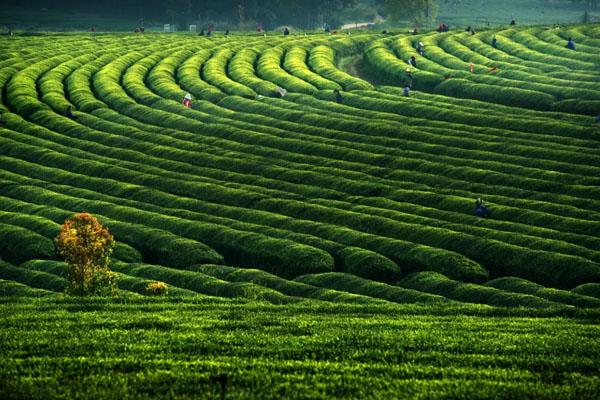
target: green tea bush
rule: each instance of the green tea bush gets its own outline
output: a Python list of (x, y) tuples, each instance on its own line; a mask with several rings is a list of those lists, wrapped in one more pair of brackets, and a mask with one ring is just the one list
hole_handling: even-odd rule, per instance
[(33, 288), (21, 283), (16, 282), (11, 280), (0, 279), (0, 297), (45, 297), (55, 295), (55, 293), (49, 290)]
[(278, 96), (277, 86), (271, 82), (263, 80), (257, 77), (254, 70), (254, 65), (260, 53), (257, 50), (249, 48), (245, 48), (238, 51), (232, 56), (231, 60), (228, 64), (227, 71), (228, 75), (234, 80), (264, 96)]
[(154, 280), (160, 280), (169, 284), (200, 293), (208, 295), (221, 297), (242, 298), (268, 301), (275, 304), (286, 304), (300, 301), (301, 299), (283, 295), (280, 292), (250, 283), (233, 283), (214, 278), (199, 272), (185, 271), (177, 270), (159, 266), (143, 264), (131, 264), (115, 263), (113, 268), (117, 271), (126, 274)]
[(234, 81), (227, 76), (227, 66), (233, 56), (233, 51), (229, 49), (221, 49), (216, 52), (205, 64), (203, 68), (203, 75), (206, 81), (225, 92), (234, 95), (238, 95), (242, 97), (253, 98), (257, 96), (256, 92), (248, 87)]
[(67, 288), (68, 280), (49, 273), (38, 271), (34, 271), (12, 265), (5, 261), (0, 260), (0, 279), (15, 281), (33, 288), (48, 290), (54, 292), (62, 292)]
[(311, 94), (315, 92), (317, 88), (311, 84), (297, 77), (290, 74), (281, 67), (281, 61), (284, 57), (285, 49), (282, 47), (273, 47), (263, 51), (256, 62), (256, 71), (258, 76), (265, 80), (270, 81), (292, 92), (297, 92)]
[(559, 307), (568, 307), (558, 303), (527, 294), (520, 294), (489, 287), (455, 281), (435, 272), (420, 272), (408, 276), (397, 284), (402, 287), (435, 294), (440, 295), (455, 300), (466, 302), (479, 303), (505, 307), (525, 307), (536, 308)]
[[(64, 278), (68, 278), (69, 268), (66, 263), (60, 261), (42, 260), (31, 260), (21, 265), (21, 268), (48, 273)], [(118, 278), (117, 285), (122, 292), (125, 291), (138, 293), (143, 295), (147, 295), (146, 290), (150, 283), (155, 282), (147, 279), (131, 276), (121, 273), (117, 273)], [(168, 286), (168, 297), (180, 297), (201, 296), (196, 292), (191, 290), (183, 289), (170, 285)]]
[(314, 72), (308, 67), (307, 62), (309, 56), (309, 52), (306, 48), (300, 47), (292, 47), (286, 50), (283, 66), (287, 71), (305, 81), (310, 83), (320, 90), (331, 90), (336, 89), (341, 90), (343, 89), (341, 85)]
[(377, 253), (360, 248), (354, 247), (346, 247), (337, 254), (342, 259), (343, 271), (352, 274), (368, 279), (386, 282), (396, 282), (401, 276), (400, 268), (391, 260)]
[(556, 302), (572, 305), (579, 307), (600, 307), (600, 301), (594, 298), (573, 293), (569, 291), (547, 288), (524, 279), (511, 277), (503, 277), (487, 282), (486, 286), (494, 287), (498, 289), (519, 293), (524, 293), (547, 299)]
[(593, 297), (599, 299), (600, 299), (600, 283), (587, 283), (576, 287), (571, 290), (572, 292), (585, 296)]
[(330, 47), (322, 45), (312, 47), (308, 59), (308, 63), (315, 72), (327, 79), (335, 82), (344, 87), (344, 89), (348, 91), (361, 89), (366, 90), (374, 88), (371, 84), (361, 79), (352, 76), (338, 69), (335, 64), (335, 50)]
[(353, 294), (346, 291), (327, 289), (301, 282), (297, 280), (287, 280), (257, 269), (236, 268), (218, 265), (201, 265), (189, 267), (188, 269), (206, 274), (221, 279), (233, 282), (249, 282), (272, 289), (289, 296), (299, 297), (338, 303), (365, 304), (382, 304), (382, 301), (366, 296)]
[(55, 258), (55, 253), (54, 246), (51, 239), (38, 234), (30, 230), (17, 226), (0, 222), (0, 253), (3, 259), (15, 264), (19, 264), (31, 259), (43, 258), (50, 259)]
[(415, 290), (403, 288), (378, 282), (367, 280), (350, 274), (336, 273), (322, 273), (324, 274), (306, 275), (302, 276), (295, 279), (296, 281), (329, 289), (333, 289), (345, 292), (353, 293), (371, 297), (378, 298), (397, 303), (444, 303), (450, 301), (442, 296), (434, 295)]

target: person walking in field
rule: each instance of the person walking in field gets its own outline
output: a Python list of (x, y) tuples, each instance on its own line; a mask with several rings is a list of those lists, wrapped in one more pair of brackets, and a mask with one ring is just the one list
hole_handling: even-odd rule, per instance
[(334, 89), (335, 97), (335, 99), (336, 103), (341, 104), (343, 103), (343, 98), (339, 90), (340, 89)]
[(473, 62), (470, 62), (469, 67), (470, 72), (473, 73), (474, 73), (475, 65)]
[(277, 86), (276, 91), (279, 97), (282, 98), (287, 94), (287, 90), (279, 86)]
[(569, 36), (568, 41), (566, 47), (567, 49), (576, 50), (576, 47), (574, 42), (572, 38), (570, 37)]
[(73, 108), (72, 106), (68, 106), (65, 112), (65, 116), (70, 119), (75, 121), (76, 117), (73, 113)]
[(284, 36), (286, 36), (290, 35), (290, 30), (287, 28), (289, 27), (285, 27), (284, 31), (283, 32)]
[(190, 93), (186, 93), (185, 97), (184, 95), (183, 103), (184, 107), (188, 108), (192, 108), (192, 97)]
[(494, 36), (492, 40), (491, 44), (493, 48), (497, 49), (497, 38)]
[(416, 68), (417, 66), (416, 57), (413, 55), (410, 59), (410, 60), (409, 64)]
[(405, 87), (403, 89), (403, 93), (404, 97), (410, 97), (410, 87), (409, 85), (405, 85)]
[(491, 210), (484, 205), (482, 200), (483, 199), (479, 198), (476, 201), (476, 205), (474, 213), (477, 216), (483, 218), (489, 218), (492, 212)]

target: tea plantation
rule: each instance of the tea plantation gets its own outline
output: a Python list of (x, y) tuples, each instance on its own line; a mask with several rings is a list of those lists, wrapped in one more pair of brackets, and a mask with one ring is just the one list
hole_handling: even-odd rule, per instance
[[(58, 34), (0, 37), (0, 398), (440, 398), (595, 398), (600, 391), (600, 114), (600, 25), (588, 24), (559, 27), (513, 27), (477, 32), (382, 33), (270, 35), (235, 34), (200, 37), (187, 34)], [(110, 268), (119, 276), (119, 297), (78, 299), (64, 295), (68, 266), (56, 257), (53, 240), (65, 218), (83, 210), (96, 215), (118, 241)], [(145, 287), (152, 281), (166, 282), (169, 295), (159, 299), (149, 296)], [(489, 218), (474, 216), (475, 201), (480, 197), (492, 212)], [(193, 96), (191, 109), (181, 105), (186, 92)], [(575, 39), (577, 50), (565, 48), (568, 37)]]

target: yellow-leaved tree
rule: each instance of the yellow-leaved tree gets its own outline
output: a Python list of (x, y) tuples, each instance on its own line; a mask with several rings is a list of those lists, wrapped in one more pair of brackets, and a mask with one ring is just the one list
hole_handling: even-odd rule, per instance
[(114, 244), (114, 239), (107, 228), (102, 226), (96, 218), (88, 213), (80, 213), (74, 215), (65, 221), (61, 227), (59, 234), (55, 239), (58, 254), (65, 259), (69, 266), (69, 285), (67, 289), (68, 293), (76, 295), (107, 295), (116, 293), (116, 274), (109, 269), (110, 257)]

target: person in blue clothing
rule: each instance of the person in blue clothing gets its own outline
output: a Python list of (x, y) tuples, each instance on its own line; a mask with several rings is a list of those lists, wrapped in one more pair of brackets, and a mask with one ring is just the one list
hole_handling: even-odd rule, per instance
[(343, 98), (339, 90), (340, 89), (334, 89), (335, 99), (335, 100), (338, 104), (342, 104), (343, 102)]
[(406, 84), (403, 90), (403, 95), (406, 97), (410, 97), (410, 87), (407, 83), (407, 86)]
[(570, 36), (569, 38), (566, 47), (567, 48), (572, 50), (576, 50), (575, 44), (572, 38)]
[(76, 117), (73, 113), (73, 108), (72, 106), (68, 106), (66, 109), (65, 114), (66, 117), (75, 121)]
[(497, 38), (494, 36), (492, 40), (491, 44), (493, 48), (497, 48)]
[(475, 215), (482, 218), (487, 218), (491, 216), (492, 211), (484, 205), (482, 199), (481, 201), (481, 197), (476, 200), (476, 206), (474, 212)]

